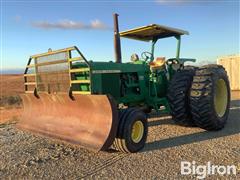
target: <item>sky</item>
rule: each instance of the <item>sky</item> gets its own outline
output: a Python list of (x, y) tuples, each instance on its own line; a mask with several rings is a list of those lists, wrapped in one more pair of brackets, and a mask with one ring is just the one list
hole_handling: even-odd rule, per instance
[[(82, 1), (68, 0), (56, 1), (14, 0), (1, 0), (1, 69), (6, 69), (25, 68), (28, 59), (30, 55), (46, 52), (50, 47), (54, 50), (75, 45), (78, 47), (88, 60), (99, 61), (114, 61), (113, 36), (113, 21), (112, 14), (115, 12), (119, 14), (119, 25), (120, 31), (151, 24), (159, 24), (177, 28), (189, 31), (190, 35), (182, 36), (181, 57), (192, 58), (196, 58), (198, 63), (215, 62), (218, 57), (240, 53), (239, 43), (240, 43), (239, 31), (240, 5), (239, 1), (234, 1), (228, 0), (222, 1), (174, 0), (162, 0), (142, 1), (138, 0), (120, 1)], [(140, 55), (142, 51), (150, 51), (151, 47), (150, 43), (121, 38), (123, 62), (129, 62), (131, 54), (136, 53)], [(155, 56), (163, 56), (170, 58), (175, 56), (176, 46), (176, 40), (173, 38), (167, 38), (158, 41), (155, 52)]]

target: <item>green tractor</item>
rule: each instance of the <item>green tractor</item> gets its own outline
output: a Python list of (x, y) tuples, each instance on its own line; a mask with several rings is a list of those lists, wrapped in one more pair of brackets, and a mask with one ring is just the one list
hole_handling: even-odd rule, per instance
[[(122, 152), (136, 152), (143, 148), (146, 141), (148, 130), (148, 114), (152, 111), (162, 114), (170, 113), (177, 124), (188, 126), (197, 126), (207, 130), (219, 130), (223, 128), (227, 120), (229, 112), (230, 92), (228, 77), (223, 67), (218, 65), (208, 65), (200, 67), (184, 66), (184, 62), (191, 61), (195, 63), (195, 59), (180, 58), (180, 52), (181, 36), (189, 32), (174, 28), (153, 24), (125, 31), (119, 33), (118, 22), (118, 15), (114, 13), (114, 39), (116, 62), (88, 61), (76, 46), (54, 51), (49, 49), (47, 53), (30, 56), (24, 75), (25, 85), (25, 94), (21, 95), (24, 106), (24, 112), (19, 123), (20, 128), (70, 143), (78, 144), (87, 148), (98, 150), (106, 150), (111, 146)], [(151, 50), (143, 52), (140, 57), (136, 54), (132, 54), (130, 62), (122, 63), (120, 41), (120, 37), (143, 41), (151, 43)], [(176, 57), (168, 59), (164, 57), (155, 57), (154, 51), (156, 42), (162, 39), (173, 37), (177, 40)]]

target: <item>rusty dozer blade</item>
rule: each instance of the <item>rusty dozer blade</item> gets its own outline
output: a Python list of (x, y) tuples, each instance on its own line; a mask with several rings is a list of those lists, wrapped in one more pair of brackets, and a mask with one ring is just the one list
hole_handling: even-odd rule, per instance
[(37, 99), (33, 94), (23, 94), (22, 97), (24, 107), (24, 111), (21, 119), (18, 125), (19, 128), (25, 130), (38, 133), (48, 137), (50, 137), (86, 147), (95, 150), (106, 150), (111, 145), (114, 140), (116, 133), (118, 122), (117, 107), (111, 98), (105, 95), (74, 95), (74, 99), (72, 99), (66, 94), (40, 94)]

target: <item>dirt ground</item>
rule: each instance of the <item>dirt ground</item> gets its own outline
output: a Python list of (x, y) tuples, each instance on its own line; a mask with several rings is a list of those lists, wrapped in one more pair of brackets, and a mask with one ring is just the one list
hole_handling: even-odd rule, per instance
[[(182, 127), (174, 124), (170, 116), (167, 116), (149, 119), (149, 135), (144, 149), (140, 152), (132, 154), (125, 154), (110, 150), (107, 152), (93, 152), (80, 147), (62, 143), (49, 139), (21, 131), (16, 128), (16, 123), (22, 108), (19, 106), (13, 108), (9, 107), (7, 108), (1, 107), (0, 112), (4, 123), (0, 123), (0, 179), (80, 179), (84, 178), (89, 179), (137, 179), (141, 178), (148, 179), (196, 179), (196, 175), (181, 175), (180, 166), (181, 161), (196, 161), (196, 164), (206, 165), (208, 161), (215, 165), (235, 165), (240, 168), (240, 96), (240, 92), (234, 91), (232, 95), (231, 109), (227, 125), (223, 130), (215, 132), (208, 132), (199, 128)], [(22, 92), (21, 85), (21, 77), (17, 77), (9, 76), (20, 85), (10, 84), (13, 88), (10, 90), (5, 86), (7, 83), (7, 77), (2, 78), (0, 83), (2, 90), (1, 97), (15, 96)], [(224, 176), (216, 175), (208, 176), (207, 179), (240, 179), (240, 170), (238, 170), (237, 175), (232, 175)], [(10, 113), (6, 114), (7, 110)]]
[(0, 95), (3, 96), (10, 96), (19, 95), (19, 94), (24, 92), (24, 80), (23, 75), (17, 74), (19, 75), (13, 74), (14, 75), (8, 74), (10, 75), (0, 75), (0, 87), (1, 87), (0, 91)]
[(16, 119), (21, 113), (22, 109), (21, 104), (21, 102), (15, 102), (20, 100), (19, 95), (20, 94), (24, 92), (24, 87), (23, 82), (24, 84), (23, 75), (18, 75), (14, 74), (12, 75), (8, 74), (10, 75), (0, 75), (0, 123), (6, 122), (10, 120)]

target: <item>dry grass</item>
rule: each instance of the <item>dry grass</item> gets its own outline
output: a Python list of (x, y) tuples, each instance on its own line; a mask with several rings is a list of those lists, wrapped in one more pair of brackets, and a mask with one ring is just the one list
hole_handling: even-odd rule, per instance
[(0, 97), (9, 96), (15, 96), (20, 94), (24, 92), (24, 80), (23, 75), (16, 74), (14, 75), (0, 75)]
[(20, 97), (21, 96), (15, 95), (17, 96), (6, 96), (0, 97), (0, 107), (8, 108), (12, 108), (21, 107), (22, 101)]
[(22, 109), (21, 107), (22, 101), (19, 95), (19, 94), (24, 93), (24, 82), (23, 75), (0, 75), (0, 124), (6, 122), (10, 121), (15, 120), (20, 116)]

